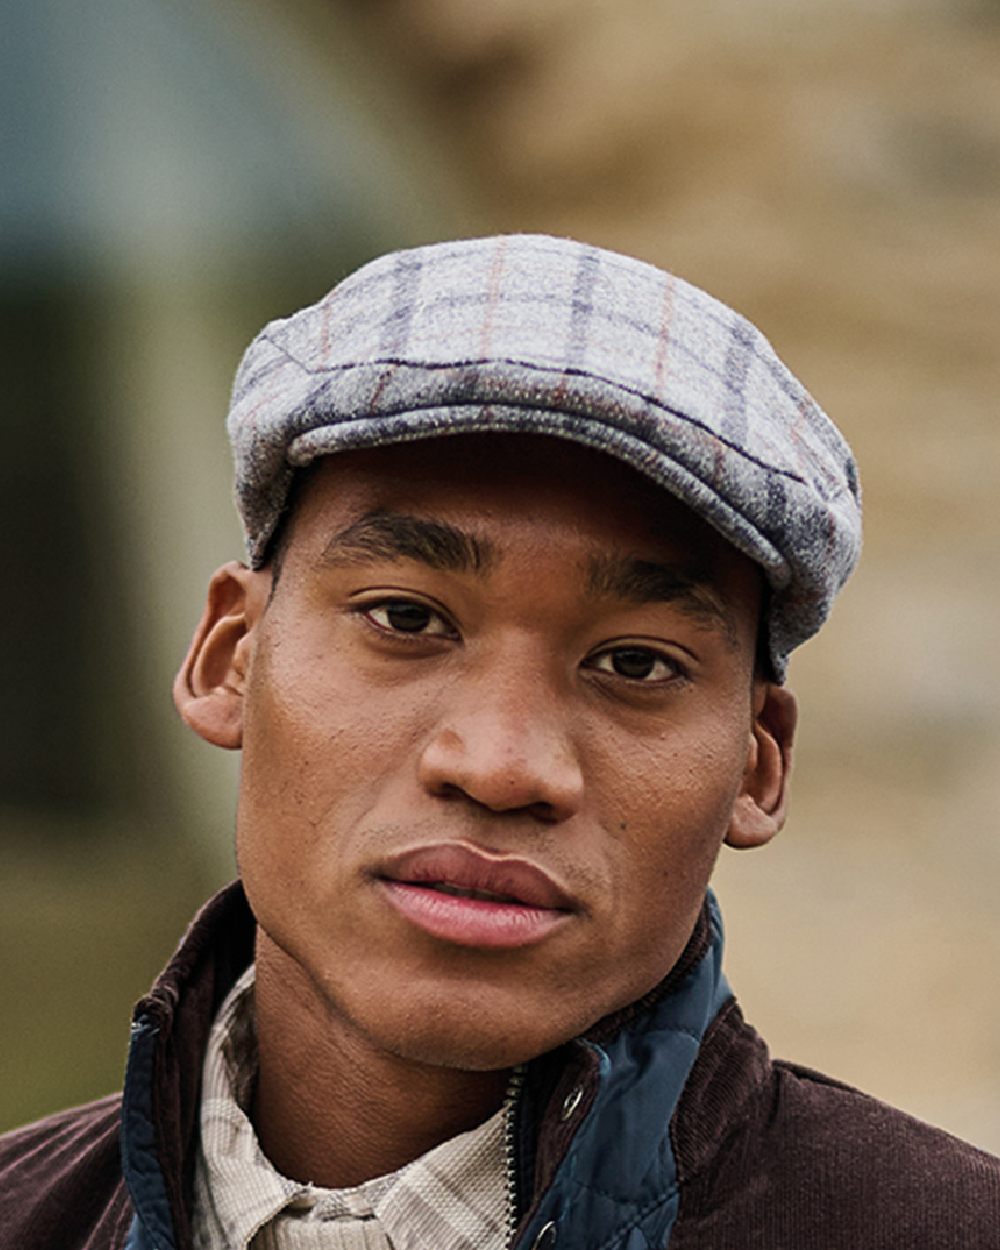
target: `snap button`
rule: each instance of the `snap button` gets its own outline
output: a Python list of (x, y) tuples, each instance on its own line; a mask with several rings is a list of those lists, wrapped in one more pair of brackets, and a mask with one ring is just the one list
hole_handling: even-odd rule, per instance
[(573, 1115), (579, 1106), (583, 1097), (583, 1087), (578, 1085), (566, 1096), (563, 1103), (561, 1113), (561, 1117), (563, 1121), (569, 1120)]
[(548, 1221), (541, 1229), (535, 1239), (532, 1246), (532, 1250), (552, 1250), (556, 1243), (557, 1235), (557, 1227), (555, 1221)]

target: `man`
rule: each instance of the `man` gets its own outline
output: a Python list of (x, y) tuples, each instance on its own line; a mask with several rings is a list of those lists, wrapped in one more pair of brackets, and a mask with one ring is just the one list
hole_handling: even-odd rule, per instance
[(796, 711), (783, 682), (789, 650), (816, 631), (857, 556), (860, 533), (855, 465), (843, 440), (753, 327), (701, 292), (642, 263), (565, 240), (515, 236), (442, 245), (386, 257), (362, 269), (314, 307), (265, 328), (241, 363), (229, 422), (251, 564), (220, 568), (174, 694), (182, 717), (207, 742), (244, 752), (236, 835), (240, 881), (208, 904), (135, 1017), (124, 1094), (20, 1130), (0, 1142), (2, 1246), (451, 1250), (564, 1247), (576, 1250), (813, 1250), (1000, 1246), (1000, 1162), (846, 1087), (770, 1056), (742, 1017), (720, 970), (722, 928), (707, 885), (720, 846), (761, 847), (782, 827)]

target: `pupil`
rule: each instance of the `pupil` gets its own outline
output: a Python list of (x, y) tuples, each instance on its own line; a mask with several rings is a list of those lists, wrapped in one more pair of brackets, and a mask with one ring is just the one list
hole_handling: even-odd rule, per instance
[(418, 632), (425, 628), (429, 622), (430, 610), (419, 605), (406, 603), (395, 603), (387, 605), (386, 616), (392, 628), (405, 632)]
[(637, 649), (624, 649), (613, 652), (613, 666), (617, 674), (626, 678), (637, 679), (648, 677), (653, 670), (656, 657), (649, 651)]

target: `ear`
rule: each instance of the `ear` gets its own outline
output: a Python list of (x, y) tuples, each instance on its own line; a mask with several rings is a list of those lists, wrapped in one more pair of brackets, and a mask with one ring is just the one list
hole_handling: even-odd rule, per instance
[(244, 692), (254, 645), (254, 627), (265, 609), (271, 583), (270, 571), (254, 572), (234, 561), (216, 570), (210, 582), (205, 609), (173, 687), (174, 702), (183, 720), (201, 737), (212, 744), (229, 749), (237, 749), (242, 745)]
[(797, 702), (790, 691), (772, 682), (760, 681), (754, 689), (754, 722), (751, 730), (748, 756), (740, 793), (735, 803), (725, 842), (734, 848), (745, 849), (766, 844), (782, 827), (785, 821), (788, 783), (791, 768), (793, 739), (797, 720)]

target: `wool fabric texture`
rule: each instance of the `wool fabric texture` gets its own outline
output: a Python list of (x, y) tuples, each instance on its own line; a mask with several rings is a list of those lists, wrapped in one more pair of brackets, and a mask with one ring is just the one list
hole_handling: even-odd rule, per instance
[(351, 275), (316, 304), (267, 325), (248, 348), (237, 373), (227, 425), (235, 456), (237, 498), (253, 567), (263, 566), (295, 472), (323, 454), (413, 440), (480, 432), (530, 433), (570, 439), (620, 459), (681, 500), (762, 568), (768, 581), (767, 644), (776, 677), (784, 678), (789, 652), (818, 630), (860, 553), (860, 493), (855, 459), (841, 434), (752, 324), (705, 292), (642, 261), (571, 240), (537, 235), (511, 235), (436, 244), (382, 256)]

